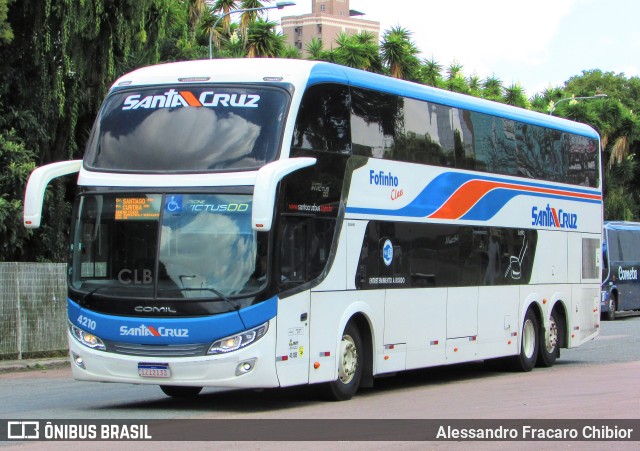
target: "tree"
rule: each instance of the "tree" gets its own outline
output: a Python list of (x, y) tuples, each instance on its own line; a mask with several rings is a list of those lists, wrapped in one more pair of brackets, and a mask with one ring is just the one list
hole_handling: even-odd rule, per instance
[[(10, 4), (7, 19), (15, 37), (11, 42), (0, 45), (0, 54), (3, 64), (0, 69), (0, 132), (11, 146), (19, 145), (33, 153), (33, 161), (39, 164), (79, 157), (100, 104), (110, 84), (128, 68), (157, 62), (166, 39), (173, 39), (174, 28), (177, 16), (186, 30), (186, 7), (178, 0), (86, 0), (81, 2), (45, 0), (23, 0)], [(26, 250), (22, 256), (47, 260), (62, 261), (67, 258), (66, 235), (68, 227), (69, 193), (63, 181), (54, 182), (51, 191), (56, 194), (48, 198), (43, 214), (45, 225), (38, 231), (37, 238), (29, 240), (27, 234), (17, 234), (15, 247)], [(21, 199), (21, 193), (8, 193), (12, 199)], [(4, 178), (9, 166), (0, 169)]]
[(482, 96), (486, 99), (497, 101), (503, 101), (503, 89), (502, 82), (499, 78), (493, 75), (484, 79), (483, 86)]
[(322, 41), (314, 36), (310, 42), (305, 45), (305, 49), (307, 53), (307, 59), (312, 60), (318, 61), (322, 61), (326, 60), (325, 57), (325, 52)]
[(384, 33), (380, 49), (381, 59), (390, 75), (395, 78), (411, 80), (416, 80), (419, 67), (419, 61), (416, 55), (420, 52), (410, 38), (412, 33), (398, 25)]
[(530, 106), (528, 99), (527, 99), (525, 91), (519, 83), (513, 83), (504, 90), (504, 94), (503, 99), (504, 103), (514, 106), (517, 106), (523, 108), (529, 108)]
[(482, 83), (479, 76), (475, 74), (467, 78), (467, 84), (469, 88), (469, 94), (475, 97), (481, 97), (482, 89)]
[(187, 17), (189, 30), (192, 36), (192, 39), (195, 40), (195, 34), (199, 23), (204, 11), (208, 8), (206, 4), (205, 0), (188, 0), (188, 12)]
[(429, 60), (425, 60), (423, 65), (421, 69), (421, 74), (422, 82), (427, 85), (434, 87), (439, 87), (443, 85), (443, 80), (441, 72), (442, 71), (442, 67), (433, 57)]
[(366, 70), (372, 70), (379, 69), (381, 66), (377, 45), (372, 34), (365, 32), (354, 35), (348, 35), (342, 31), (336, 39), (337, 48), (334, 51), (335, 62), (345, 66)]
[[(240, 24), (240, 30), (246, 44), (248, 36), (248, 31), (250, 24), (256, 20), (258, 16), (262, 11), (254, 10), (252, 11), (248, 11), (241, 13)], [(261, 8), (265, 6), (264, 3), (269, 3), (273, 0), (265, 0), (264, 2), (257, 0), (243, 0), (239, 9), (248, 9)]]
[(7, 21), (8, 15), (8, 10), (9, 4), (14, 0), (0, 0), (0, 45), (8, 43), (12, 41), (13, 37), (13, 32), (11, 26)]
[(231, 16), (230, 12), (238, 9), (238, 0), (216, 0), (212, 8), (212, 11), (219, 15), (223, 15), (225, 16), (221, 19), (224, 31), (229, 35), (231, 20)]
[(267, 57), (271, 58), (279, 56), (285, 47), (285, 36), (281, 33), (276, 33), (275, 30), (277, 23), (259, 19), (250, 25), (248, 30), (247, 45), (247, 56), (251, 58), (258, 57)]
[(447, 78), (445, 82), (445, 86), (447, 90), (455, 92), (463, 93), (467, 93), (469, 90), (469, 88), (462, 72), (463, 66), (458, 62), (455, 59), (446, 70), (447, 74)]
[(0, 133), (0, 167), (4, 168), (0, 174), (0, 261), (7, 261), (21, 260), (26, 239), (29, 233), (22, 225), (22, 195), (29, 175), (35, 167), (34, 154), (25, 148), (24, 144), (18, 139), (14, 130), (10, 130), (4, 134)]

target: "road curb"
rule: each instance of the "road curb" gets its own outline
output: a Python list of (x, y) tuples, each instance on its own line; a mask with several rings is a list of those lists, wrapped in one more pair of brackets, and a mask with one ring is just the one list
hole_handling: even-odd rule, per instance
[(44, 370), (53, 369), (69, 366), (69, 362), (68, 358), (58, 358), (54, 359), (36, 359), (22, 360), (0, 361), (0, 374), (5, 373), (28, 371)]

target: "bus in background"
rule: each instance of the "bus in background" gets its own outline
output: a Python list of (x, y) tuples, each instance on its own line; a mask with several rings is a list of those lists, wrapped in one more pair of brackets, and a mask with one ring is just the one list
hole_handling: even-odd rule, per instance
[(640, 310), (640, 282), (638, 278), (638, 268), (640, 268), (640, 223), (619, 221), (606, 221), (603, 228), (603, 260), (601, 312), (604, 319), (615, 320), (617, 312), (627, 310)]
[(116, 80), (101, 107), (82, 160), (54, 163), (34, 170), (25, 193), (25, 226), (39, 226), (44, 192), (51, 178), (79, 172), (71, 235), (68, 284), (69, 340), (73, 376), (78, 380), (159, 385), (168, 396), (193, 396), (204, 387), (254, 388), (320, 384), (330, 399), (349, 400), (360, 387), (372, 387), (375, 377), (410, 369), (500, 358), (521, 371), (554, 364), (562, 348), (575, 347), (597, 336), (599, 325), (602, 202), (599, 136), (588, 125), (323, 62), (259, 59), (180, 62), (139, 69)]

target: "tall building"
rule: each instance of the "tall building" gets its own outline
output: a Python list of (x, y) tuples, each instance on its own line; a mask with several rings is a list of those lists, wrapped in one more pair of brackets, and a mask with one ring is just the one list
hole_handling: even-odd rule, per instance
[(339, 33), (343, 32), (350, 35), (366, 31), (374, 34), (378, 39), (380, 31), (380, 23), (359, 18), (365, 14), (349, 8), (349, 0), (311, 0), (312, 6), (312, 13), (298, 16), (286, 16), (282, 18), (281, 25), (284, 33), (287, 37), (287, 44), (297, 47), (306, 56), (305, 46), (314, 38), (320, 39), (326, 50), (335, 45), (335, 40)]

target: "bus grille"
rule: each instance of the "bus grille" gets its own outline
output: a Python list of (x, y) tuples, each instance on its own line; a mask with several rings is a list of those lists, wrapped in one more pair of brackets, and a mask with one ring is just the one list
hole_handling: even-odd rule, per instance
[(210, 344), (204, 343), (177, 345), (150, 345), (115, 342), (106, 342), (108, 352), (135, 356), (158, 357), (183, 357), (204, 356)]

